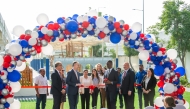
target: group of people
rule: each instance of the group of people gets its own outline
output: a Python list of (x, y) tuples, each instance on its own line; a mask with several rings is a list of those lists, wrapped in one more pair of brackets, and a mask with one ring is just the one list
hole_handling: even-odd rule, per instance
[[(151, 68), (146, 71), (144, 70), (143, 65), (139, 65), (139, 71), (135, 75), (134, 70), (130, 69), (129, 63), (124, 63), (123, 68), (123, 72), (121, 72), (121, 68), (117, 68), (117, 70), (113, 69), (113, 64), (110, 59), (107, 63), (107, 67), (102, 67), (101, 64), (97, 64), (95, 69), (92, 69), (92, 73), (91, 76), (88, 76), (88, 70), (83, 70), (83, 76), (79, 76), (79, 71), (78, 73), (79, 65), (77, 61), (72, 63), (73, 68), (67, 73), (67, 77), (64, 77), (64, 70), (61, 62), (55, 62), (55, 72), (51, 76), (52, 83), (50, 92), (53, 96), (53, 109), (63, 109), (64, 105), (64, 102), (66, 102), (66, 93), (67, 95), (70, 109), (77, 109), (78, 98), (80, 94), (81, 105), (81, 109), (90, 109), (91, 106), (94, 109), (105, 108), (112, 109), (116, 109), (117, 96), (119, 96), (120, 109), (122, 109), (125, 104), (125, 109), (134, 109), (134, 102), (135, 88), (137, 88), (138, 95), (139, 101), (139, 109), (143, 109), (142, 103), (142, 99), (144, 96), (144, 107), (150, 106), (154, 106), (155, 89), (157, 81), (154, 75), (154, 70)], [(46, 97), (49, 93), (48, 94), (48, 89), (44, 88), (36, 88), (36, 93), (37, 98), (36, 105), (36, 109), (40, 109), (40, 101), (43, 104), (41, 109), (45, 109)], [(35, 83), (36, 86), (47, 86), (47, 81), (45, 78), (45, 69), (39, 69), (40, 75), (36, 78)], [(98, 96), (100, 93), (100, 103), (101, 107), (97, 107)], [(92, 101), (90, 106), (90, 96), (92, 97)], [(124, 104), (122, 103), (124, 98)]]

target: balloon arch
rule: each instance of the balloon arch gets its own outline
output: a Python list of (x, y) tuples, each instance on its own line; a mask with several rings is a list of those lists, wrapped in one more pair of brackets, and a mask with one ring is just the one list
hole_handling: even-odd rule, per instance
[[(0, 73), (1, 77), (0, 82), (0, 88), (1, 92), (0, 97), (1, 102), (0, 104), (0, 108), (13, 109), (20, 109), (20, 102), (14, 99), (14, 93), (19, 91), (21, 87), (19, 81), (22, 75), (18, 72), (24, 70), (26, 66), (26, 61), (31, 60), (31, 58), (37, 54), (42, 53), (46, 55), (50, 55), (53, 51), (53, 47), (49, 43), (50, 41), (53, 42), (57, 40), (62, 41), (67, 40), (74, 39), (78, 37), (96, 37), (100, 40), (109, 41), (115, 44), (119, 43), (122, 40), (124, 40), (124, 45), (127, 47), (133, 48), (139, 52), (139, 59), (146, 61), (151, 65), (154, 65), (154, 71), (156, 76), (160, 78), (157, 84), (159, 89), (160, 96), (155, 99), (155, 109), (163, 108), (163, 101), (162, 103), (163, 96), (173, 96), (175, 99), (177, 104), (185, 105), (188, 104), (183, 98), (183, 93), (185, 92), (185, 88), (180, 85), (180, 76), (184, 76), (186, 70), (182, 67), (177, 67), (177, 51), (174, 49), (169, 49), (167, 52), (162, 43), (156, 44), (154, 35), (141, 33), (142, 26), (139, 22), (134, 23), (131, 27), (122, 20), (118, 21), (112, 16), (105, 16), (101, 17), (84, 15), (80, 16), (75, 14), (71, 17), (66, 18), (64, 17), (59, 17), (56, 22), (50, 21), (46, 14), (39, 14), (37, 17), (37, 21), (40, 26), (36, 26), (33, 31), (29, 30), (25, 30), (22, 26), (15, 26), (13, 29), (13, 34), (19, 37), (20, 39), (14, 40), (10, 43), (6, 45), (5, 52), (3, 55), (0, 55)], [(146, 107), (148, 109), (150, 109), (154, 107)]]

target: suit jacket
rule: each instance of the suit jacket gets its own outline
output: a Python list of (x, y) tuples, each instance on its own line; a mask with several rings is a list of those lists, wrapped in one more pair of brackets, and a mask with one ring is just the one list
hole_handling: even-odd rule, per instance
[(156, 78), (153, 76), (151, 77), (147, 85), (147, 88), (145, 88), (145, 83), (147, 76), (144, 76), (144, 77), (141, 84), (142, 88), (146, 89), (144, 90), (149, 90), (150, 88), (151, 91), (149, 93), (155, 94), (155, 89), (157, 82)]
[[(104, 78), (107, 78), (109, 81), (113, 82), (113, 84), (108, 84), (106, 85), (106, 90), (108, 90), (110, 93), (111, 91), (117, 91), (117, 83), (118, 83), (118, 72), (114, 70), (113, 67), (108, 77), (108, 72), (105, 74)], [(107, 71), (108, 71), (108, 70)]]
[(128, 94), (128, 91), (132, 91), (133, 94), (135, 90), (134, 88), (135, 78), (135, 74), (130, 68), (127, 72), (125, 77), (123, 79), (124, 74), (123, 72), (122, 79), (122, 80), (120, 88), (122, 94)]
[(168, 107), (165, 109), (173, 109), (173, 107)]
[(80, 80), (78, 72), (77, 71), (78, 80), (75, 73), (73, 69), (67, 73), (66, 83), (67, 85), (67, 93), (72, 95), (76, 95), (78, 92), (79, 87), (75, 85), (78, 83), (80, 83)]
[(52, 73), (51, 78), (52, 82), (51, 89), (51, 94), (56, 95), (61, 95), (62, 93), (61, 94), (62, 88), (62, 80), (58, 72), (57, 71), (56, 69), (54, 73)]

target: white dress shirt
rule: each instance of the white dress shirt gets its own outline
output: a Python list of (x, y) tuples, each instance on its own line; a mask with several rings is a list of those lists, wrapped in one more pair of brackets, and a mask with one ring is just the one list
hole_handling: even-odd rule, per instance
[[(35, 78), (35, 84), (37, 84), (39, 86), (48, 86), (47, 79), (45, 75), (44, 78), (41, 74)], [(40, 94), (47, 94), (47, 88), (38, 88), (39, 95)]]
[(81, 76), (80, 79), (81, 84), (85, 87), (83, 88), (89, 88), (90, 85), (92, 85), (92, 80), (91, 76), (89, 76), (86, 78), (83, 76)]
[(146, 77), (145, 82), (145, 89), (147, 89), (147, 86), (150, 79), (150, 77)]

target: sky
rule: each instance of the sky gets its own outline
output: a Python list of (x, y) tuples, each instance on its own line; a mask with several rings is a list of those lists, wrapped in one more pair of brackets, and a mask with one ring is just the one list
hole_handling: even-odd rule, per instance
[[(73, 15), (73, 14), (84, 15), (87, 11), (88, 13), (89, 7), (96, 9), (106, 14), (116, 17), (117, 21), (122, 20), (124, 20), (126, 24), (132, 25), (133, 23), (138, 22), (142, 23), (143, 21), (143, 16), (142, 11), (133, 10), (133, 9), (137, 9), (142, 10), (143, 8), (143, 0), (0, 0), (0, 12), (4, 19), (6, 23), (7, 27), (11, 34), (13, 28), (17, 25), (22, 25), (26, 30), (28, 29), (33, 30), (33, 28), (39, 25), (36, 20), (36, 18), (40, 13), (44, 13), (48, 15), (48, 16), (51, 21), (55, 21), (60, 17), (69, 17)], [(145, 29), (159, 21), (158, 18), (161, 14), (163, 5), (162, 4), (164, 0), (144, 0), (145, 7), (144, 10), (145, 14), (144, 15)], [(184, 0), (185, 2), (190, 3), (190, 0)]]

